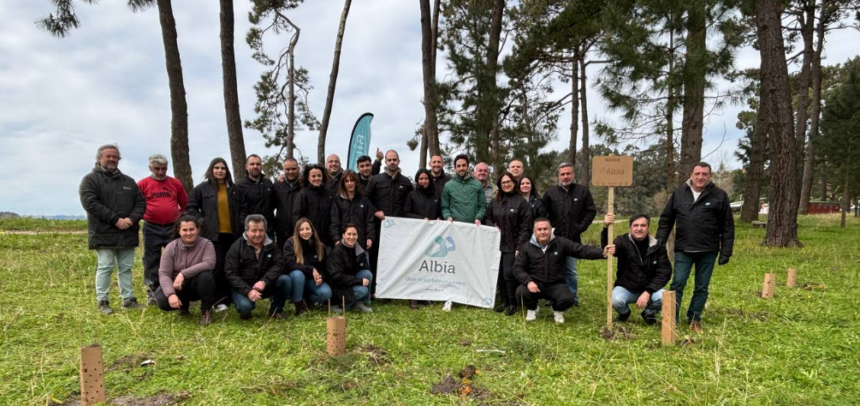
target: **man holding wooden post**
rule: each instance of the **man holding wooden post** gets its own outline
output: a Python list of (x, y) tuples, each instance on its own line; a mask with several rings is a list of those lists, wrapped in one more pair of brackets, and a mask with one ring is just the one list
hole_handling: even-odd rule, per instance
[(687, 314), (688, 322), (695, 333), (702, 333), (701, 317), (708, 295), (708, 289), (715, 262), (719, 253), (719, 265), (727, 264), (732, 254), (734, 235), (734, 225), (728, 194), (711, 182), (711, 167), (708, 163), (700, 162), (694, 166), (690, 179), (672, 194), (660, 218), (657, 236), (658, 241), (665, 242), (675, 225), (675, 262), (674, 275), (670, 289), (676, 292), (676, 317), (680, 317), (680, 308), (684, 289), (694, 264), (696, 268), (695, 287)]

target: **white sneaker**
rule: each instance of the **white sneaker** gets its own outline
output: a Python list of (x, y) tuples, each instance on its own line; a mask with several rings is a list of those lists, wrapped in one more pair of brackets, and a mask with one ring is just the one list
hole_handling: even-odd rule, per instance
[(442, 309), (442, 310), (446, 312), (450, 312), (452, 309), (452, 301), (446, 301), (443, 306)]
[(563, 312), (559, 311), (553, 311), (553, 313), (554, 321), (557, 323), (564, 323), (564, 317)]
[(532, 321), (536, 320), (537, 315), (539, 311), (539, 307), (538, 307), (534, 310), (528, 310), (527, 313), (526, 317), (526, 321)]
[(228, 306), (224, 304), (219, 304), (214, 307), (214, 312), (218, 313), (221, 312), (222, 312), (228, 309)]

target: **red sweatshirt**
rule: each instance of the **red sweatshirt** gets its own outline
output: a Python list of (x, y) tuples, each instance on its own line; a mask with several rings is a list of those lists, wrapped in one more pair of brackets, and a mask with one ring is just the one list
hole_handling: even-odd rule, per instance
[(143, 179), (138, 182), (138, 186), (146, 201), (146, 210), (143, 217), (144, 221), (163, 225), (172, 224), (179, 218), (180, 213), (185, 211), (188, 198), (184, 188), (180, 181), (169, 176), (160, 181), (154, 179), (150, 176)]

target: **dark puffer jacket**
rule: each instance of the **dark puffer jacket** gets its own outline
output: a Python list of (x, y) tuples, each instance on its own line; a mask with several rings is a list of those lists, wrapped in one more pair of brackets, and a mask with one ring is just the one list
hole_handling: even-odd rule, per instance
[[(218, 241), (219, 231), (218, 204), (217, 200), (218, 188), (212, 182), (204, 181), (195, 187), (190, 195), (186, 209), (186, 213), (202, 218), (202, 226), (199, 235), (214, 242)], [(244, 231), (244, 219), (248, 213), (244, 203), (244, 199), (242, 194), (235, 185), (227, 182), (228, 207), (230, 213), (231, 233), (234, 239), (240, 238)]]
[[(620, 286), (631, 292), (644, 292), (653, 293), (663, 288), (668, 282), (672, 274), (672, 269), (665, 246), (649, 235), (649, 245), (645, 255), (641, 255), (632, 237), (628, 234), (622, 234), (614, 239), (613, 243), (616, 247), (615, 256), (618, 260), (616, 279), (614, 286)], [(605, 227), (601, 234), (601, 246), (606, 247), (608, 240), (608, 231)]]
[(236, 240), (226, 254), (224, 269), (225, 276), (231, 287), (244, 295), (248, 294), (256, 282), (263, 281), (267, 288), (277, 281), (278, 277), (284, 273), (283, 260), (280, 251), (271, 239), (266, 237), (261, 251), (258, 258), (255, 252), (254, 248), (249, 245), (247, 239), (243, 237)]
[(521, 195), (514, 193), (503, 194), (501, 200), (493, 199), (488, 208), (484, 220), (484, 224), (498, 227), (501, 231), (500, 252), (515, 252), (517, 247), (528, 242), (532, 223), (531, 210), (528, 203), (523, 199)]
[(314, 226), (322, 242), (327, 246), (331, 246), (333, 242), (329, 237), (329, 230), (331, 219), (331, 207), (333, 203), (333, 196), (327, 187), (323, 186), (317, 187), (312, 186), (301, 189), (298, 199), (298, 204), (294, 206), (292, 219), (294, 224), (303, 217), (307, 217)]
[(528, 202), (531, 208), (532, 220), (543, 217), (547, 217), (548, 215), (546, 208), (538, 195), (535, 193), (529, 196)]
[(357, 273), (362, 270), (369, 269), (369, 265), (366, 261), (365, 251), (357, 244), (352, 248), (346, 247), (342, 242), (332, 250), (327, 262), (327, 270), (328, 274), (326, 279), (331, 288), (333, 293), (332, 298), (332, 303), (341, 303), (341, 298), (344, 297), (347, 303), (354, 301), (353, 287), (363, 285), (362, 279), (356, 277)]
[(274, 186), (272, 181), (261, 174), (259, 181), (252, 180), (248, 175), (243, 179), (239, 180), (236, 185), (243, 195), (247, 209), (247, 214), (261, 214), (266, 218), (267, 224), (267, 233), (271, 234), (275, 229), (274, 207), (272, 195), (274, 191)]
[(295, 270), (299, 270), (303, 272), (308, 280), (313, 280), (313, 269), (316, 268), (318, 272), (325, 280), (327, 270), (326, 261), (328, 256), (324, 253), (323, 259), (319, 258), (316, 249), (311, 241), (307, 241), (300, 239), (304, 259), (303, 263), (298, 263), (295, 253), (295, 245), (294, 237), (290, 237), (286, 242), (283, 248), (282, 254), (286, 265), (285, 271), (288, 273)]
[(387, 216), (403, 217), (405, 201), (408, 194), (414, 189), (409, 179), (404, 176), (399, 172), (393, 177), (386, 172), (373, 176), (364, 193), (378, 211), (382, 211)]
[(405, 203), (404, 216), (411, 218), (422, 219), (426, 218), (432, 220), (440, 219), (442, 215), (441, 210), (441, 203), (439, 193), (431, 186), (425, 189), (419, 186), (409, 194)]
[(362, 248), (367, 249), (366, 240), (370, 238), (376, 246), (377, 240), (375, 222), (374, 209), (369, 200), (364, 196), (360, 196), (351, 200), (339, 195), (333, 201), (331, 208), (331, 217), (329, 229), (330, 241), (339, 241), (342, 237), (342, 227), (350, 223), (356, 226), (358, 234), (358, 243)]
[(597, 212), (591, 194), (585, 186), (573, 183), (566, 192), (559, 184), (548, 189), (542, 198), (542, 202), (545, 207), (551, 222), (555, 230), (555, 235), (569, 239), (581, 244), (581, 236), (591, 224)]
[(446, 183), (452, 179), (451, 175), (446, 174), (443, 170), (439, 177), (433, 177), (431, 171), (431, 180), (434, 186), (435, 192), (436, 197), (441, 197), (442, 192)]
[(698, 199), (694, 201), (691, 187), (688, 182), (673, 193), (664, 209), (659, 221), (659, 226), (656, 238), (665, 243), (674, 225), (676, 229), (675, 244), (674, 251), (693, 252), (719, 252), (721, 257), (730, 257), (733, 251), (734, 231), (734, 222), (727, 193), (712, 183), (707, 184)]
[(276, 211), (275, 218), (275, 230), (279, 243), (293, 235), (295, 222), (292, 217), (295, 208), (298, 204), (299, 194), (301, 190), (300, 183), (296, 182), (292, 184), (279, 181), (274, 184), (274, 190), (272, 194), (274, 207)]
[[(88, 249), (115, 248), (129, 248), (138, 246), (139, 222), (142, 218), (146, 209), (146, 202), (136, 183), (132, 178), (121, 173), (118, 169), (113, 173), (108, 173), (97, 166), (82, 179), (79, 189), (81, 204), (87, 213), (88, 227)], [(129, 218), (132, 222), (131, 227), (121, 231), (115, 224), (121, 218)]]
[(562, 237), (554, 237), (549, 243), (545, 252), (538, 246), (534, 235), (529, 242), (521, 245), (518, 249), (519, 253), (516, 258), (513, 269), (514, 276), (522, 285), (526, 285), (530, 282), (535, 282), (539, 288), (565, 283), (565, 267), (566, 257), (570, 256), (581, 259), (604, 259), (603, 250), (595, 246), (585, 246)]

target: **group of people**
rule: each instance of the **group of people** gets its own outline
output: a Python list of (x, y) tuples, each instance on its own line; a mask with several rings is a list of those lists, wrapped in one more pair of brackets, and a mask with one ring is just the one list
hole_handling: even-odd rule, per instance
[[(258, 300), (269, 299), (268, 316), (283, 319), (287, 300), (293, 303), (296, 316), (333, 298), (335, 312), (348, 310), (372, 312), (381, 221), (388, 216), (463, 222), (497, 227), (500, 232), (500, 261), (495, 311), (513, 315), (524, 305), (528, 322), (537, 318), (539, 298), (546, 299), (556, 322), (564, 322), (563, 311), (579, 305), (577, 259), (600, 259), (614, 253), (618, 258), (618, 272), (611, 300), (621, 322), (630, 316), (629, 304), (637, 304), (646, 323), (653, 324), (662, 304), (662, 290), (673, 274), (664, 243), (677, 222), (674, 278), (672, 284), (679, 302), (694, 263), (696, 267), (696, 285), (687, 316), (694, 330), (701, 331), (700, 322), (715, 258), (724, 265), (732, 254), (733, 224), (727, 194), (710, 182), (710, 165), (699, 163), (687, 183), (674, 192), (662, 215), (656, 238), (649, 234), (650, 218), (643, 214), (631, 216), (628, 233), (607, 242), (607, 229), (616, 221), (612, 214), (605, 216), (601, 246), (582, 245), (581, 237), (598, 214), (588, 187), (574, 183), (574, 166), (566, 162), (558, 166), (558, 183), (541, 195), (521, 160), (511, 161), (493, 184), (487, 163), (472, 165), (467, 154), (453, 158), (454, 175), (445, 174), (443, 156), (432, 156), (429, 169), (418, 169), (413, 182), (401, 173), (397, 151), (377, 152), (375, 161), (364, 155), (357, 160), (358, 172), (343, 169), (338, 155), (327, 156), (325, 167), (311, 163), (301, 170), (296, 159), (285, 159), (281, 177), (271, 179), (262, 173), (262, 159), (252, 153), (245, 162), (246, 177), (234, 183), (225, 159), (213, 158), (201, 182), (187, 196), (181, 182), (166, 175), (168, 161), (159, 153), (148, 158), (151, 175), (137, 182), (119, 171), (120, 148), (111, 143), (98, 148), (95, 167), (81, 182), (80, 197), (88, 216), (88, 247), (97, 251), (96, 293), (100, 312), (113, 313), (108, 298), (112, 269), (116, 265), (123, 308), (140, 307), (133, 293), (131, 271), (141, 218), (144, 222), (144, 282), (151, 304), (188, 315), (190, 302), (200, 301), (200, 325), (210, 324), (212, 311), (221, 311), (233, 304), (241, 319), (249, 319)], [(442, 310), (451, 311), (452, 302), (445, 302)]]

